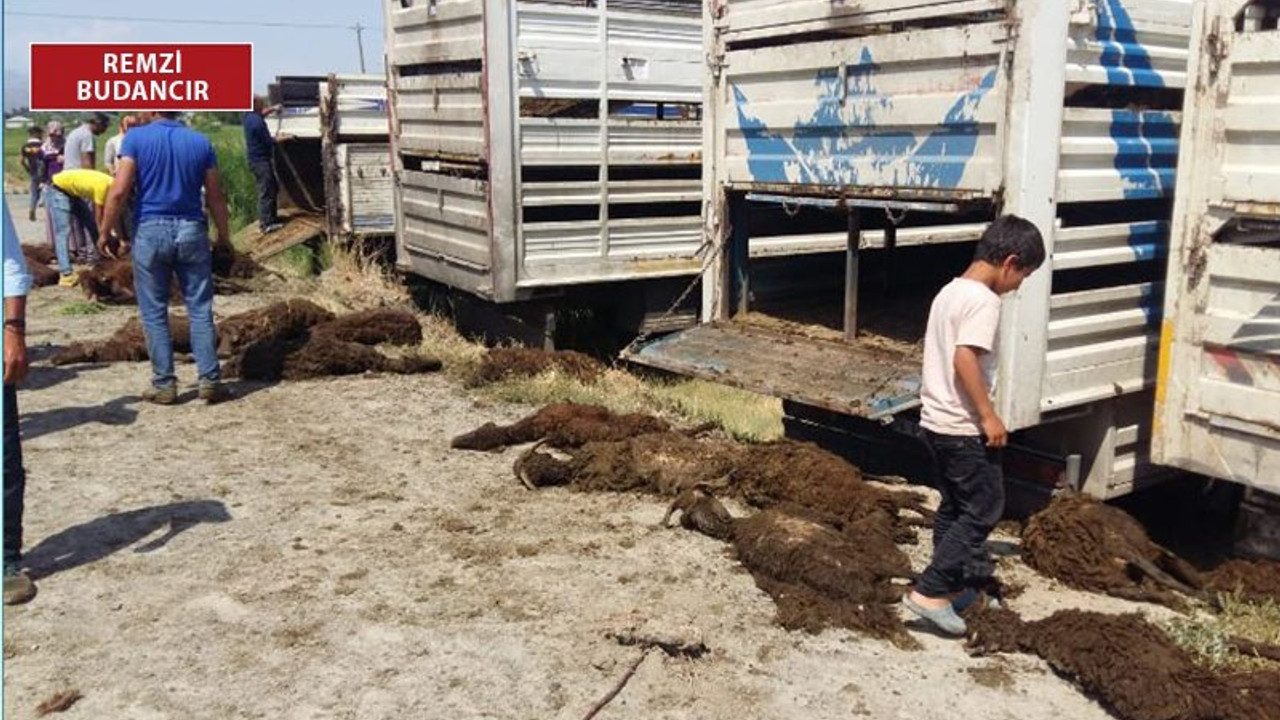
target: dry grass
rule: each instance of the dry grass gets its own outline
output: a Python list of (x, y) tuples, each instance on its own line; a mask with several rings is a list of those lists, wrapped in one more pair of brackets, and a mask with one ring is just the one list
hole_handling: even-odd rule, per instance
[(379, 263), (372, 251), (367, 251), (356, 245), (349, 247), (325, 242), (326, 269), (320, 275), (320, 293), (342, 309), (357, 310), (381, 307), (396, 307), (409, 306), (411, 302), (409, 294), (403, 284), (397, 281), (393, 274)]
[(720, 384), (701, 380), (682, 380), (650, 385), (651, 391), (658, 402), (697, 422), (716, 422), (738, 439), (753, 441), (767, 441), (781, 438), (784, 434), (781, 399), (757, 394)]
[(436, 314), (419, 315), (424, 338), (420, 348), (423, 354), (440, 359), (444, 365), (444, 371), (452, 377), (459, 380), (469, 377), (480, 364), (486, 350), (481, 343), (469, 340), (460, 335), (450, 319)]
[[(505, 380), (476, 390), (488, 399), (539, 406), (555, 402), (577, 402), (601, 405), (620, 412), (647, 412), (663, 414), (679, 422), (693, 424), (714, 422), (738, 439), (760, 441), (779, 438), (783, 434), (781, 404), (779, 400), (700, 380), (646, 380), (615, 367), (593, 382), (585, 382), (553, 370), (535, 377)], [(408, 307), (412, 303), (406, 288), (371, 256), (357, 250), (333, 246), (331, 266), (319, 278), (316, 301), (334, 311), (350, 311), (378, 307)], [(449, 320), (437, 314), (420, 314), (424, 336), (420, 353), (442, 360), (446, 374), (461, 380), (474, 374), (486, 352), (484, 345), (461, 336)]]
[(482, 394), (497, 400), (535, 405), (557, 402), (576, 402), (600, 405), (619, 412), (647, 412), (660, 414), (688, 424), (714, 422), (735, 438), (748, 441), (761, 441), (779, 438), (783, 434), (781, 402), (777, 399), (699, 380), (649, 381), (618, 369), (609, 369), (596, 382), (586, 383), (554, 370), (535, 377), (506, 380), (478, 389)]

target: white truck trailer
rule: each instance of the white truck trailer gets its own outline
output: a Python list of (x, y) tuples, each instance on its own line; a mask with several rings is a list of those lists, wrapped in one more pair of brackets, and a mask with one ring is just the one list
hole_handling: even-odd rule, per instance
[[(594, 287), (602, 303), (621, 298), (616, 282), (694, 276), (700, 268), (696, 255), (701, 245), (701, 103), (704, 68), (700, 0), (383, 0), (395, 174), (397, 261), (401, 268), (494, 305), (564, 297), (576, 288)], [(629, 286), (627, 296), (642, 295), (652, 284)]]
[[(704, 29), (711, 64), (706, 91), (706, 232), (716, 254), (705, 280), (703, 324), (628, 353), (637, 362), (784, 397), (792, 430), (820, 439), (831, 434), (893, 445), (880, 426), (909, 427), (918, 403), (920, 348), (930, 298), (947, 280), (963, 271), (984, 223), (1003, 212), (1033, 220), (1045, 237), (1051, 260), (1004, 303), (996, 402), (1017, 443), (1007, 457), (1010, 475), (1054, 486), (1073, 484), (1103, 498), (1125, 494), (1159, 472), (1149, 459), (1155, 366), (1192, 4), (1190, 0), (887, 0), (870, 4), (822, 0), (710, 0)], [(884, 447), (854, 460), (871, 465)], [(910, 444), (902, 444), (904, 456), (920, 455)]]
[(378, 75), (332, 74), (328, 76), (281, 76), (272, 86), (272, 100), (282, 108), (268, 120), (268, 127), (277, 141), (276, 171), (293, 205), (325, 215), (329, 238), (349, 240), (392, 236), (395, 232), (393, 185), (385, 77)]
[(1205, 0), (1196, 4), (1188, 85), (1159, 360), (1153, 460), (1248, 486), (1242, 510), (1246, 551), (1280, 555), (1280, 26), (1280, 1)]

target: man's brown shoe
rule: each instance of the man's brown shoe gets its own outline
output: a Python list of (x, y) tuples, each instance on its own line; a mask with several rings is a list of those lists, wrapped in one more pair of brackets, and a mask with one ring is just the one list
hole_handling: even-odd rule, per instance
[(4, 575), (3, 601), (5, 605), (19, 605), (31, 601), (37, 594), (37, 586), (25, 572)]
[(230, 390), (221, 382), (206, 382), (202, 381), (199, 385), (198, 390), (198, 398), (210, 405), (230, 400), (233, 396)]
[(178, 395), (176, 386), (157, 387), (150, 386), (142, 392), (142, 399), (147, 402), (162, 405), (172, 405), (176, 403)]

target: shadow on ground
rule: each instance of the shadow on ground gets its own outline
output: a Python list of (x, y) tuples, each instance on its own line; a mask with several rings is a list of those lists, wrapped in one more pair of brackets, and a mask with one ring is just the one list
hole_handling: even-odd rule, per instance
[(27, 376), (18, 387), (22, 390), (36, 391), (48, 389), (62, 383), (76, 378), (86, 371), (97, 370), (107, 367), (107, 364), (98, 363), (94, 364), (85, 364), (72, 367), (59, 367), (43, 365), (34, 365), (29, 368)]
[(82, 524), (70, 527), (46, 538), (24, 554), (24, 561), (34, 578), (40, 578), (94, 562), (137, 543), (164, 528), (164, 533), (133, 548), (134, 553), (146, 553), (160, 549), (179, 534), (203, 523), (229, 522), (232, 518), (223, 502), (210, 500), (180, 502), (111, 514)]
[(20, 423), (23, 439), (27, 441), (46, 435), (91, 423), (115, 426), (129, 425), (136, 421), (138, 413), (137, 409), (130, 406), (142, 401), (139, 395), (129, 395), (112, 400), (100, 405), (63, 407), (21, 415)]

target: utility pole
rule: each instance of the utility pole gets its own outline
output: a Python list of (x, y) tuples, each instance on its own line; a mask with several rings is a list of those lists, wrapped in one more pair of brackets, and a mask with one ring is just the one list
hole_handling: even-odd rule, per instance
[(366, 73), (365, 56), (363, 46), (362, 32), (365, 28), (358, 20), (353, 29), (355, 30), (359, 52), (360, 64), (360, 70), (362, 74)]

